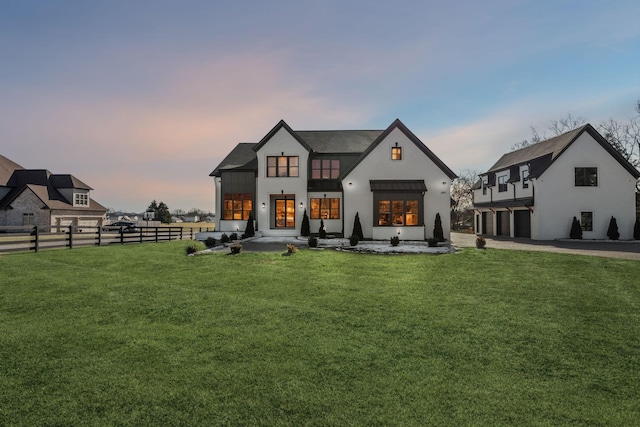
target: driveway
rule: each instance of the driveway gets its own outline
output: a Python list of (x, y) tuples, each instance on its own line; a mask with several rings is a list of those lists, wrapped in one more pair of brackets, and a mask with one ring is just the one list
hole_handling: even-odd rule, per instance
[[(634, 260), (640, 261), (640, 242), (636, 241), (604, 241), (582, 240), (563, 240), (541, 241), (519, 238), (514, 239), (494, 236), (490, 237), (485, 236), (487, 248), (538, 251), (587, 255)], [(475, 247), (476, 234), (457, 233), (451, 232), (451, 239), (454, 246), (459, 247)]]

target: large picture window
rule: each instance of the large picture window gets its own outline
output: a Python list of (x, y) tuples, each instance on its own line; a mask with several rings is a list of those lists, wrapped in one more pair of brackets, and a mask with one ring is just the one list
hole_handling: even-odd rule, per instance
[(298, 156), (267, 156), (267, 177), (299, 177), (299, 161)]
[(575, 186), (597, 186), (598, 184), (597, 167), (575, 167)]
[(378, 226), (415, 226), (419, 225), (419, 205), (418, 200), (379, 200), (377, 205), (378, 213)]
[(312, 162), (312, 179), (338, 179), (340, 172), (340, 160), (328, 159), (313, 159)]
[(340, 198), (310, 198), (310, 219), (340, 219)]
[(249, 215), (252, 211), (252, 195), (249, 193), (233, 193), (233, 194), (224, 194), (223, 219), (226, 220), (248, 220)]

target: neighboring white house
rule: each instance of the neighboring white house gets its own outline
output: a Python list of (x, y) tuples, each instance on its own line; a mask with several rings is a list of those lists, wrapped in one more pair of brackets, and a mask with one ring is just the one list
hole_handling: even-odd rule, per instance
[(608, 226), (612, 216), (616, 218), (621, 239), (632, 239), (635, 218), (635, 199), (636, 183), (640, 173), (611, 146), (591, 125), (588, 124), (564, 134), (503, 155), (488, 171), (482, 174), (473, 188), (474, 225), (477, 234), (528, 237), (538, 240), (549, 240), (568, 237), (574, 216), (580, 221), (584, 239), (606, 239)]
[(348, 236), (352, 232), (356, 213), (358, 213), (365, 238), (382, 239), (398, 236), (404, 240), (421, 240), (432, 237), (436, 215), (440, 214), (445, 238), (449, 238), (450, 183), (457, 176), (411, 132), (400, 120), (395, 120), (386, 130), (293, 131), (284, 121), (280, 121), (259, 143), (241, 143), (235, 147), (210, 175), (215, 181), (215, 205), (218, 232), (244, 232), (250, 212), (255, 220), (255, 228), (262, 236), (296, 236), (300, 234), (304, 210), (309, 215), (311, 233), (317, 233), (322, 220), (328, 234)]
[(55, 174), (43, 169), (26, 169), (0, 154), (0, 226), (55, 226), (59, 231), (62, 227), (75, 226), (96, 227), (102, 225), (106, 217), (106, 208), (101, 205), (91, 198), (90, 194), (93, 189), (72, 175), (66, 174)]

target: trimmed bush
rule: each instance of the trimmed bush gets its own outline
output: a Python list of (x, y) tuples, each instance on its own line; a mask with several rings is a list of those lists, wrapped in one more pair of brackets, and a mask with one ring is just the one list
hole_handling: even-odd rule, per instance
[(230, 240), (233, 241), (239, 240), (238, 239), (238, 235), (235, 231), (234, 233), (232, 233), (229, 237)]
[(318, 243), (318, 239), (314, 236), (310, 236), (308, 239), (308, 245), (313, 248), (317, 247)]
[(360, 239), (358, 235), (353, 234), (349, 237), (349, 241), (351, 246), (355, 246), (359, 243)]
[(303, 215), (303, 217), (301, 227), (301, 235), (306, 237), (310, 235), (310, 225), (309, 218), (307, 214), (307, 210), (305, 208)]
[(476, 239), (476, 248), (480, 249), (484, 249), (486, 245), (486, 240), (484, 237), (480, 236), (479, 235)]
[(326, 239), (327, 235), (323, 220), (321, 220), (321, 223), (319, 229), (318, 237), (321, 239)]
[(215, 247), (217, 242), (215, 238), (213, 237), (208, 237), (204, 242), (206, 247), (209, 248), (211, 248)]
[(238, 254), (240, 253), (242, 249), (242, 245), (238, 242), (235, 242), (235, 243), (229, 246), (231, 254)]
[(574, 215), (570, 232), (570, 238), (573, 239), (582, 239), (582, 229), (580, 223)]
[(253, 215), (250, 211), (246, 226), (245, 231), (243, 235), (243, 238), (256, 236), (255, 235), (255, 233)]
[(361, 223), (359, 218), (359, 214), (358, 211), (355, 215), (354, 224), (353, 229), (352, 236), (357, 236), (360, 240), (364, 240), (364, 238)]
[(437, 213), (435, 219), (433, 234), (433, 238), (437, 240), (438, 242), (442, 242), (445, 241), (444, 236), (442, 225), (441, 217), (439, 213)]
[(640, 240), (640, 217), (637, 217), (634, 225), (633, 238), (636, 240)]
[(192, 245), (187, 246), (186, 251), (187, 255), (191, 255), (196, 253), (197, 251), (198, 253), (198, 248), (196, 245), (192, 244)]
[(609, 226), (607, 232), (607, 236), (612, 240), (618, 240), (620, 235), (617, 224), (617, 220), (612, 216), (610, 220)]
[(434, 238), (429, 238), (428, 240), (427, 238), (428, 247), (437, 247), (439, 242), (438, 239)]
[(228, 235), (225, 233), (223, 233), (221, 237), (221, 243), (224, 244), (228, 243), (230, 239)]
[(400, 242), (400, 238), (398, 236), (394, 236), (390, 238), (390, 244), (395, 247), (396, 246), (398, 246)]

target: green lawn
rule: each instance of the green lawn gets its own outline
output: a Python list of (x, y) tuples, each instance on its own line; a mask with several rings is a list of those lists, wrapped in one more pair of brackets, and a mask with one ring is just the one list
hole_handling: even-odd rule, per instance
[(0, 256), (0, 425), (366, 425), (637, 425), (640, 415), (640, 262), (533, 252), (466, 249), (458, 254), (387, 256), (304, 250), (287, 257), (280, 253), (245, 253), (186, 257), (187, 242), (165, 243), (47, 251)]

